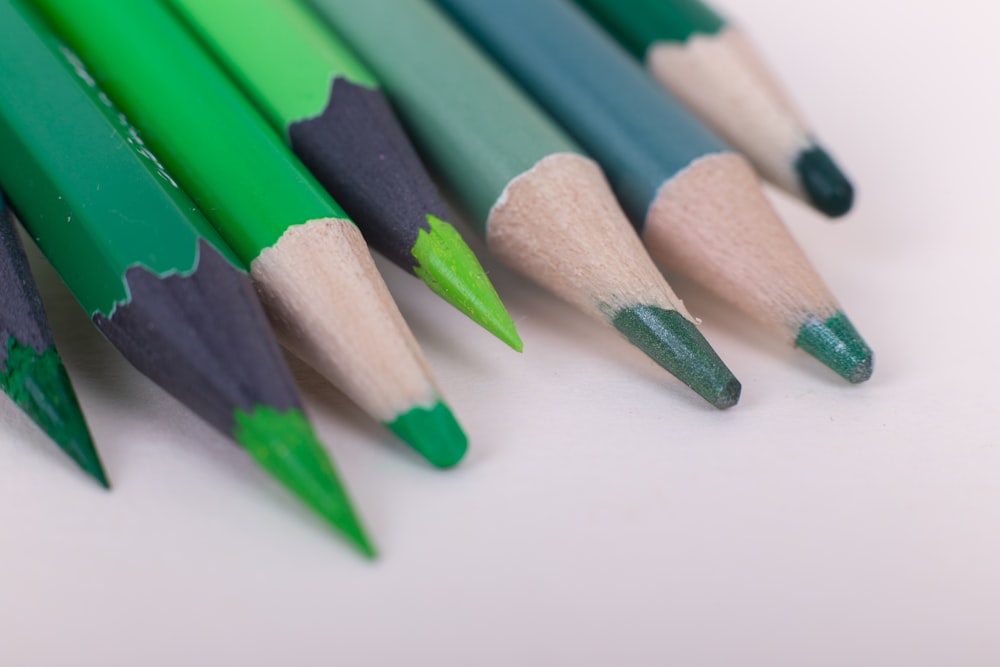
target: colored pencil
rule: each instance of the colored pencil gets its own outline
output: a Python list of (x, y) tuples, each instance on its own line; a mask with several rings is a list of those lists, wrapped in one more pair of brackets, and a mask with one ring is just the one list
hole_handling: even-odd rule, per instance
[(493, 252), (505, 262), (580, 309), (615, 327), (634, 344), (716, 407), (725, 408), (737, 403), (741, 386), (698, 331), (683, 306), (656, 269), (619, 208), (600, 169), (429, 3), (406, 0), (316, 0), (314, 4), (375, 72), (417, 142), (470, 211)]
[(279, 334), (294, 352), (312, 364), (370, 414), (437, 466), (455, 465), (466, 452), (467, 439), (435, 386), (421, 351), (395, 305), (356, 226), (310, 174), (175, 16), (156, 0), (87, 0), (35, 0), (93, 71), (98, 82), (132, 120), (147, 141), (246, 265)]
[(0, 192), (0, 388), (68, 455), (86, 472), (105, 488), (110, 488), (104, 469), (94, 445), (69, 377), (58, 353), (42, 302), (12, 217)]
[(296, 0), (172, 0), (168, 2), (209, 48), (304, 163), (358, 225), (369, 245), (405, 270), (423, 280), (430, 288), (519, 352), (523, 346), (511, 318), (471, 249), (449, 222), (450, 213), (371, 73), (343, 43), (318, 23), (316, 18)]
[(626, 47), (664, 85), (725, 140), (749, 157), (763, 177), (833, 218), (848, 213), (854, 201), (853, 186), (829, 154), (819, 143), (744, 33), (700, 0), (576, 0)]
[(872, 353), (764, 197), (746, 159), (731, 151), (672, 97), (654, 83), (630, 57), (579, 9), (566, 0), (438, 0), (603, 166), (621, 201), (652, 253), (670, 269), (687, 275), (753, 316), (780, 329), (791, 344), (801, 347), (851, 382), (865, 382), (872, 373)]
[(243, 446), (260, 465), (367, 554), (374, 553), (327, 456), (308, 423), (288, 369), (245, 270), (125, 120), (93, 85), (93, 80), (73, 54), (55, 42), (33, 15), (14, 0), (0, 0), (0, 20), (5, 36), (0, 42), (0, 179), (24, 225), (105, 337), (138, 369), (213, 426)]

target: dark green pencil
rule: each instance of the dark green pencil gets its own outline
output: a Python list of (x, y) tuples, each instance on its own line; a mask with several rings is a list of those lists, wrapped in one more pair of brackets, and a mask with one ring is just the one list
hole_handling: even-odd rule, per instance
[(108, 489), (109, 483), (87, 427), (69, 378), (56, 349), (48, 321), (10, 212), (0, 193), (0, 386), (28, 416), (86, 472)]

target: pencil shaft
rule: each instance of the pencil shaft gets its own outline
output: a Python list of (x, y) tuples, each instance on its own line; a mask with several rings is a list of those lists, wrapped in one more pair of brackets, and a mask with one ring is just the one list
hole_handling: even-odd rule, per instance
[[(248, 267), (271, 316), (289, 347), (323, 372), (367, 412), (390, 429), (402, 421), (427, 421), (426, 433), (410, 444), (439, 465), (454, 465), (465, 451), (466, 438), (455, 420), (443, 431), (439, 420), (426, 420), (425, 412), (445, 409), (420, 349), (393, 302), (356, 227), (173, 14), (158, 0), (94, 0), (84, 4), (71, 0), (33, 0), (88, 63), (99, 82), (132, 119), (152, 147)], [(299, 281), (282, 280), (295, 274)]]
[(517, 349), (521, 347), (515, 326), (474, 254), (448, 222), (452, 217), (372, 75), (340, 40), (327, 31), (298, 0), (169, 0), (169, 4), (218, 59), (327, 190), (344, 206), (371, 246), (405, 270), (423, 279), (434, 291)]
[(0, 0), (0, 25), (4, 25), (5, 39), (0, 41), (4, 66), (0, 81), (0, 154), (14, 158), (0, 161), (0, 177), (27, 229), (104, 335), (135, 366), (228, 437), (238, 441), (264, 467), (366, 552), (371, 550), (328, 459), (305, 420), (293, 382), (246, 273), (119, 111), (113, 108), (75, 55), (57, 43), (17, 0)]

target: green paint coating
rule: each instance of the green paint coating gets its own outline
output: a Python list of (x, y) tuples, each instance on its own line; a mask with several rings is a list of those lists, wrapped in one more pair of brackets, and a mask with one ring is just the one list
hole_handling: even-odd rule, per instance
[[(356, 56), (303, 5), (295, 0), (167, 0), (209, 48), (287, 140), (290, 125), (319, 116), (327, 108), (332, 82), (339, 78), (375, 90), (378, 83)], [(432, 232), (421, 231), (411, 252), (420, 264), (412, 269), (433, 291), (516, 350), (522, 350), (522, 343), (510, 316), (472, 251), (451, 225), (432, 215), (427, 215)], [(393, 219), (366, 220), (364, 215), (352, 212), (364, 232), (366, 224), (392, 229), (398, 222)], [(413, 193), (406, 191), (395, 193), (400, 197), (419, 196), (419, 187)], [(413, 178), (422, 182), (425, 175), (422, 171)]]
[(431, 215), (427, 215), (430, 231), (421, 229), (412, 252), (418, 263), (414, 270), (415, 274), (436, 293), (517, 351), (523, 351), (523, 343), (518, 334), (515, 325), (475, 255), (452, 225)]
[(860, 383), (869, 379), (873, 371), (873, 352), (866, 343), (843, 312), (839, 312), (824, 322), (813, 317), (801, 327), (795, 344), (816, 358), (852, 383)]
[(529, 170), (542, 159), (556, 153), (580, 153), (580, 149), (429, 2), (409, 0), (312, 0), (312, 4), (339, 32), (373, 70), (420, 148), (472, 213), (475, 224), (483, 231), (491, 210), (511, 181)]
[(352, 51), (327, 30), (298, 0), (167, 0), (212, 51), (274, 125), (286, 131), (293, 123), (320, 115), (326, 107), (332, 83), (338, 77), (367, 88), (376, 89), (378, 84), (373, 76)]
[(612, 322), (617, 330), (664, 368), (717, 408), (724, 409), (736, 405), (741, 395), (741, 384), (718, 356), (694, 324), (675, 310), (668, 310), (653, 306), (635, 306), (620, 310), (612, 316)]
[(374, 558), (376, 553), (359, 520), (327, 454), (319, 443), (309, 423), (300, 411), (294, 410), (279, 413), (269, 408), (257, 406), (251, 414), (237, 409), (234, 418), (235, 426), (233, 436), (263, 468), (280, 481), (293, 493), (348, 539), (365, 557)]
[(814, 144), (812, 148), (802, 152), (796, 161), (795, 166), (801, 185), (811, 203), (822, 212), (831, 217), (839, 217), (845, 215), (853, 207), (854, 191), (851, 183), (825, 150)]
[(11, 336), (6, 342), (7, 358), (5, 367), (0, 367), (0, 386), (23, 411), (68, 455), (86, 472), (99, 482), (104, 488), (111, 488), (92, 440), (68, 376), (60, 358), (54, 347), (50, 347), (40, 354), (30, 347), (21, 345)]
[(0, 2), (2, 76), (0, 86), (0, 180), (21, 217), (21, 221), (90, 316), (99, 313), (109, 317), (117, 305), (129, 302), (125, 271), (138, 264), (158, 275), (189, 274), (197, 267), (199, 238), (204, 238), (237, 266), (239, 262), (143, 143), (139, 135), (97, 89), (76, 56), (56, 43), (29, 11), (22, 11), (17, 3)]
[(710, 7), (698, 0), (574, 0), (611, 32), (639, 59), (644, 59), (648, 48), (658, 42), (685, 42), (696, 34), (715, 35), (726, 26), (726, 21)]
[(398, 417), (395, 421), (384, 425), (419, 452), (434, 465), (440, 468), (448, 468), (457, 464), (463, 457), (467, 449), (467, 438), (448, 407), (440, 401), (430, 408), (416, 407)]
[(148, 143), (247, 266), (263, 251), (275, 244), (290, 226), (321, 218), (347, 218), (284, 144), (281, 139), (171, 13), (156, 0), (86, 0), (32, 0), (88, 64), (97, 81), (142, 132)]

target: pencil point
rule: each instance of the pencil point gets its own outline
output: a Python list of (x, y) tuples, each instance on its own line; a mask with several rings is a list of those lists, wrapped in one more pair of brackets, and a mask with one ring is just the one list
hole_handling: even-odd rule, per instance
[(823, 213), (831, 217), (841, 217), (853, 207), (854, 191), (852, 184), (827, 152), (816, 144), (800, 153), (795, 165), (803, 188), (812, 204)]
[(59, 356), (54, 347), (49, 347), (41, 355), (29, 346), (23, 346), (10, 337), (7, 344), (6, 370), (0, 369), (0, 384), (16, 403), (83, 470), (90, 475), (104, 488), (111, 489), (108, 480), (93, 442), (69, 378)]
[(238, 409), (235, 415), (234, 437), (260, 465), (350, 541), (364, 557), (374, 559), (376, 554), (327, 455), (301, 411), (294, 409), (279, 413), (269, 407), (257, 406), (251, 414)]
[(850, 382), (855, 384), (864, 382), (871, 377), (873, 370), (873, 353), (844, 313), (839, 312), (824, 322), (816, 318), (812, 318), (803, 325), (796, 340), (797, 345), (835, 371)]
[(413, 408), (386, 426), (401, 439), (412, 447), (436, 467), (443, 469), (453, 467), (463, 458), (467, 449), (467, 438), (450, 409), (440, 400), (432, 408), (417, 407)]
[(516, 351), (521, 352), (523, 345), (513, 320), (487, 276), (475, 255), (452, 225), (432, 215), (427, 215), (430, 231), (421, 229), (412, 252), (418, 263), (413, 272), (430, 287), (433, 291)]
[(623, 309), (615, 315), (612, 322), (616, 329), (655, 361), (714, 406), (721, 410), (737, 405), (741, 392), (741, 385), (721, 360), (695, 325), (678, 312), (657, 307), (640, 305)]

